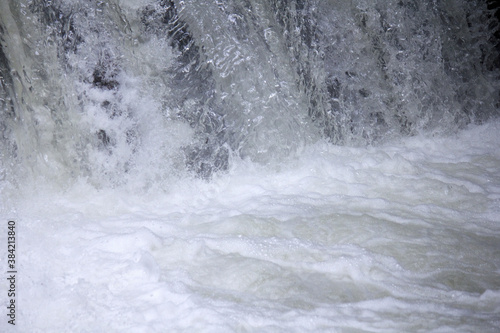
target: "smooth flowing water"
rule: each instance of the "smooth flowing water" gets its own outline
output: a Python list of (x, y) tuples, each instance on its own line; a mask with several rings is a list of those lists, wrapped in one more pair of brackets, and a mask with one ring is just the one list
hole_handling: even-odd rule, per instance
[[(2, 273), (2, 332), (166, 332), (175, 331), (244, 332), (497, 332), (500, 325), (500, 154), (498, 25), (492, 1), (301, 1), (297, 0), (197, 1), (55, 1), (25, 0), (0, 2), (0, 177), (2, 229), (0, 263), (6, 273), (8, 221), (16, 222), (16, 297), (8, 296), (9, 274)], [(15, 298), (15, 325), (9, 323), (7, 304)]]

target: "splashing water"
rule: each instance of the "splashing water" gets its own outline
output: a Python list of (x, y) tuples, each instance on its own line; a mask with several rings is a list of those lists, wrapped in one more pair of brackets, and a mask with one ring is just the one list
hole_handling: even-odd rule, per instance
[[(499, 326), (500, 294), (500, 176), (498, 24), (493, 1), (325, 1), (275, 0), (215, 1), (171, 0), (111, 1), (25, 0), (0, 3), (0, 218), (18, 223), (19, 265), (17, 327), (34, 332), (130, 331), (135, 332), (206, 331), (471, 332), (495, 332)], [(0, 326), (12, 329), (5, 319)]]
[(355, 145), (388, 141), (396, 137), (421, 133), (451, 133), (471, 122), (482, 122), (497, 114), (498, 94), (498, 53), (494, 43), (495, 18), (482, 3), (454, 1), (444, 4), (433, 2), (393, 1), (370, 4), (362, 1), (344, 3), (289, 1), (209, 2), (185, 1), (105, 2), (28, 1), (3, 4), (2, 14), (3, 140), (8, 159), (14, 156), (33, 169), (30, 173), (43, 174), (62, 182), (86, 176), (93, 183), (114, 186), (141, 179), (142, 183), (155, 183), (185, 169), (206, 179), (219, 170), (228, 170), (231, 157), (246, 158), (262, 163), (281, 161), (306, 145), (327, 137), (332, 143)]

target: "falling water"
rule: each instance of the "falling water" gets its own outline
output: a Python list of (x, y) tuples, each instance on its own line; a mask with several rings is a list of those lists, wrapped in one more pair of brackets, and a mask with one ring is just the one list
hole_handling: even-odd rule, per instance
[(494, 331), (499, 326), (500, 162), (498, 131), (500, 66), (496, 1), (430, 0), (343, 1), (295, 0), (109, 0), (8, 0), (0, 2), (0, 217), (19, 223), (21, 270), (19, 323), (30, 331), (155, 331), (191, 329), (207, 331), (322, 331), (361, 332), (390, 331)]

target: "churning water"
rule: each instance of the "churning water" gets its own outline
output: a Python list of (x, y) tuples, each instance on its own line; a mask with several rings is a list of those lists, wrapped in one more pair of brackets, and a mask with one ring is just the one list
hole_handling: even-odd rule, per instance
[[(0, 218), (17, 222), (16, 326), (9, 324), (7, 315), (0, 322), (2, 329), (23, 332), (163, 332), (168, 331), (265, 332), (497, 332), (500, 323), (500, 152), (498, 26), (491, 1), (361, 1), (241, 0), (179, 1), (6, 0), (0, 2)], [(2, 304), (7, 304), (7, 279), (2, 278)], [(0, 255), (3, 272), (7, 270), (7, 251)], [(7, 248), (7, 226), (0, 243)]]

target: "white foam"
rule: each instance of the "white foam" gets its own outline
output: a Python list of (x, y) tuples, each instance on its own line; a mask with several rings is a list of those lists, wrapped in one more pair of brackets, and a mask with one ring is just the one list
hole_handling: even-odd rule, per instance
[(382, 147), (359, 148), (337, 147), (322, 143), (311, 146), (287, 164), (265, 167), (243, 161), (237, 163), (229, 173), (216, 176), (212, 182), (183, 178), (166, 190), (132, 193), (125, 188), (94, 190), (83, 181), (62, 194), (49, 191), (17, 200), (16, 219), (19, 230), (20, 277), (19, 284), (19, 327), (37, 331), (93, 331), (97, 330), (150, 332), (187, 329), (205, 331), (263, 330), (284, 331), (352, 330), (381, 331), (495, 331), (499, 306), (498, 291), (500, 220), (496, 204), (500, 179), (495, 168), (500, 159), (498, 131), (500, 123), (494, 122), (462, 132), (453, 138), (413, 138)]

